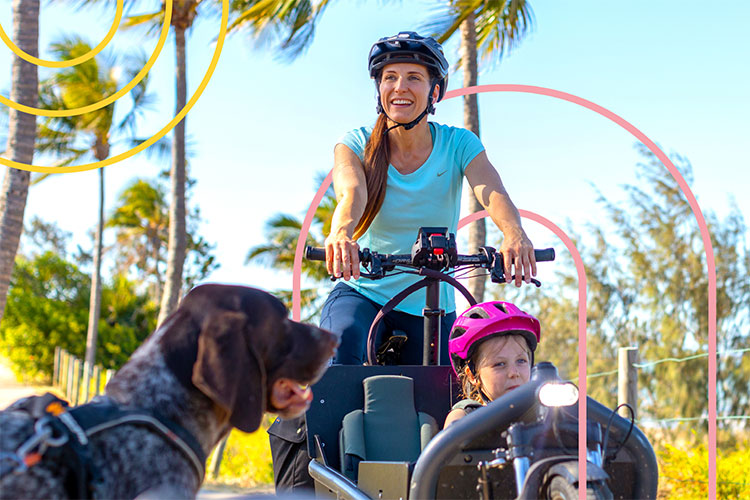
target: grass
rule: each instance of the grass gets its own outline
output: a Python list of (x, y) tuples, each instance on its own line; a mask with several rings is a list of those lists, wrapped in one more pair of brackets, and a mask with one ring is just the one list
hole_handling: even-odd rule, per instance
[(255, 490), (273, 490), (273, 473), (267, 429), (273, 421), (274, 417), (267, 414), (260, 428), (255, 432), (248, 434), (235, 429), (230, 433), (221, 462), (218, 476), (213, 476), (219, 447), (214, 452), (208, 462), (207, 471), (207, 482), (209, 486), (216, 485)]

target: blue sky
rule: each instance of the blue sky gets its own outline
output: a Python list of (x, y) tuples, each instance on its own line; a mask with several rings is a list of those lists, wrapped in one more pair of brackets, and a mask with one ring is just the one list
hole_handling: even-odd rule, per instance
[[(248, 248), (263, 241), (263, 223), (273, 214), (282, 211), (302, 216), (314, 193), (314, 174), (331, 168), (334, 143), (348, 130), (374, 121), (375, 92), (366, 70), (367, 51), (377, 38), (421, 25), (435, 1), (392, 2), (333, 2), (318, 26), (310, 50), (289, 65), (277, 60), (269, 46), (255, 47), (243, 33), (229, 37), (210, 85), (188, 116), (187, 125), (192, 144), (191, 175), (197, 180), (192, 200), (200, 205), (205, 221), (200, 231), (214, 244), (221, 267), (209, 279), (272, 288), (290, 288), (290, 275), (243, 262)], [(662, 1), (602, 2), (592, 0), (575, 2), (533, 2), (535, 29), (514, 52), (480, 74), (480, 84), (511, 83), (547, 87), (583, 97), (622, 116), (664, 149), (690, 159), (694, 170), (693, 191), (702, 207), (726, 215), (732, 195), (747, 219), (750, 215), (750, 161), (747, 153), (750, 134), (750, 41), (745, 32), (750, 19), (750, 3), (730, 0), (708, 11), (706, 2), (668, 0)], [(609, 196), (620, 196), (619, 185), (639, 182), (635, 175), (635, 137), (592, 111), (547, 97), (526, 94), (496, 93), (479, 95), (482, 140), (517, 206), (541, 214), (562, 226), (598, 219), (593, 183)], [(57, 175), (30, 189), (26, 215), (56, 222), (83, 245), (96, 221), (96, 172)], [(41, 50), (64, 33), (79, 33), (96, 45), (112, 23), (114, 7), (92, 11), (75, 11), (73, 7), (42, 2)], [(142, 134), (160, 129), (173, 115), (174, 46), (170, 39), (150, 75), (159, 102), (140, 124)], [(192, 93), (208, 67), (220, 21), (208, 17), (193, 30), (188, 43), (188, 91)], [(108, 206), (131, 177), (155, 177), (165, 166), (140, 155), (106, 169)], [(119, 51), (152, 50), (157, 40), (132, 33), (118, 33), (112, 43)], [(462, 106), (459, 98), (441, 102), (433, 120), (453, 125), (462, 125)], [(10, 74), (10, 50), (0, 46), (0, 88), (7, 96)], [(538, 245), (558, 244), (548, 233), (529, 221), (527, 230)], [(11, 2), (1, 2), (0, 24), (10, 34)], [(457, 61), (457, 42), (445, 45), (450, 63)], [(451, 74), (449, 89), (461, 88), (461, 72)]]

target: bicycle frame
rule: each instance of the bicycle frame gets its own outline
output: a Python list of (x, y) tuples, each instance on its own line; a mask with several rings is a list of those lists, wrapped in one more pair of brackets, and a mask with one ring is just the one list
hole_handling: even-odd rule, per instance
[(469, 291), (453, 277), (439, 271), (423, 268), (418, 273), (426, 277), (405, 289), (390, 300), (383, 306), (374, 319), (369, 330), (367, 351), (368, 355), (368, 364), (372, 365), (376, 364), (375, 357), (375, 339), (378, 325), (385, 315), (391, 311), (408, 296), (422, 288), (427, 288), (425, 308), (423, 309), (424, 325), (423, 360), (421, 365), (426, 366), (439, 364), (440, 354), (440, 345), (441, 323), (440, 318), (445, 315), (445, 311), (440, 306), (439, 300), (440, 292), (439, 281), (446, 281), (460, 291), (471, 306), (476, 305), (476, 301)]

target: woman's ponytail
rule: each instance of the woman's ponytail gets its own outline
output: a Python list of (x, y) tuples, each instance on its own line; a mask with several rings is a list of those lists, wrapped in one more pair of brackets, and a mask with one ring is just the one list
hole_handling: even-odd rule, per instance
[(378, 117), (371, 135), (366, 144), (364, 154), (364, 168), (366, 180), (367, 200), (363, 214), (354, 230), (353, 239), (357, 239), (365, 233), (378, 213), (383, 203), (386, 189), (388, 168), (390, 163), (389, 156), (389, 140), (387, 132), (387, 119), (385, 114), (381, 113)]

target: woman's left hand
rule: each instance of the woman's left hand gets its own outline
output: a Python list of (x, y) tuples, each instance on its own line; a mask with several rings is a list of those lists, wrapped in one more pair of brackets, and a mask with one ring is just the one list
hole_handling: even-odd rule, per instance
[(504, 272), (506, 280), (506, 283), (510, 283), (514, 275), (515, 278), (515, 285), (520, 288), (522, 280), (529, 284), (532, 276), (536, 276), (536, 264), (533, 245), (522, 228), (517, 229), (504, 234), (503, 242), (498, 252), (503, 255)]

